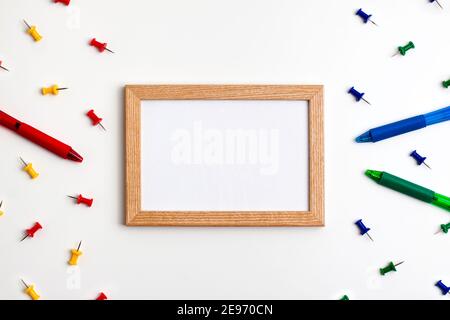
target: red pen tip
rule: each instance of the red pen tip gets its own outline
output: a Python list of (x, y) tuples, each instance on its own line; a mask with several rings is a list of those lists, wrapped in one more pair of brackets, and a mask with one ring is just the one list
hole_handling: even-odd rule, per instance
[(67, 159), (78, 162), (82, 162), (83, 161), (83, 157), (77, 153), (77, 152), (72, 149), (68, 152)]

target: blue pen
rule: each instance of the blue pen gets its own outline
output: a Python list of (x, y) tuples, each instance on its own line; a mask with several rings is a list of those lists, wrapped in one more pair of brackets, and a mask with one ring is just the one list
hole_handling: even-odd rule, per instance
[(413, 117), (389, 124), (375, 128), (369, 130), (361, 135), (354, 140), (359, 143), (370, 142), (375, 142), (390, 138), (399, 135), (423, 128), (427, 126), (446, 121), (450, 120), (450, 106), (429, 113)]

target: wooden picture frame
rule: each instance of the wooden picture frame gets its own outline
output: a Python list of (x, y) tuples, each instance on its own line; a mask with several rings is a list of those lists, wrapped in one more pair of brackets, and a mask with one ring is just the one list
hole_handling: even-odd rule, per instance
[[(281, 226), (324, 226), (324, 162), (323, 105), (323, 86), (319, 85), (126, 85), (125, 91), (125, 193), (126, 226), (245, 226), (258, 227)], [(141, 211), (141, 104), (142, 100), (299, 100), (308, 102), (309, 144), (309, 211), (304, 211), (219, 211)]]

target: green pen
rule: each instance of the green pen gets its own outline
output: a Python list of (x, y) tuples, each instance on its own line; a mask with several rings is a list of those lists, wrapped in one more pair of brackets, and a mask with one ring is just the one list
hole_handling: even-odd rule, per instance
[(388, 173), (374, 170), (367, 170), (364, 174), (379, 184), (402, 193), (423, 201), (432, 204), (448, 211), (450, 211), (450, 198), (418, 185), (393, 175)]

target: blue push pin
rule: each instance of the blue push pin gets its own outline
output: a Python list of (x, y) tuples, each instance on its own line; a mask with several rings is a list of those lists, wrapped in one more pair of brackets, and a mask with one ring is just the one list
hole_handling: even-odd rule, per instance
[(422, 164), (423, 164), (430, 169), (431, 169), (425, 162), (425, 161), (427, 158), (428, 157), (423, 157), (418, 154), (416, 150), (415, 150), (409, 155), (414, 158), (419, 166)]
[(373, 16), (366, 13), (360, 8), (356, 13), (357, 16), (361, 17), (361, 18), (365, 24), (366, 23), (369, 21), (375, 25), (376, 26), (378, 26), (374, 21), (370, 19)]
[(434, 1), (437, 5), (438, 3), (438, 5), (442, 10), (443, 8), (443, 7), (438, 0), (429, 0), (430, 3), (434, 3)]
[(371, 105), (370, 102), (369, 102), (365, 99), (363, 97), (365, 93), (361, 93), (357, 91), (354, 87), (351, 87), (348, 92), (350, 94), (353, 96), (358, 103), (361, 100), (365, 101), (367, 104)]
[(446, 285), (442, 283), (442, 280), (439, 280), (435, 285), (440, 289), (443, 295), (449, 294), (448, 293), (450, 290), (450, 288), (446, 286)]
[(372, 230), (371, 229), (366, 227), (362, 221), (362, 218), (355, 222), (355, 223), (359, 229), (360, 230), (360, 234), (363, 235), (367, 234), (368, 237), (373, 241), (373, 240), (369, 234), (368, 231)]

